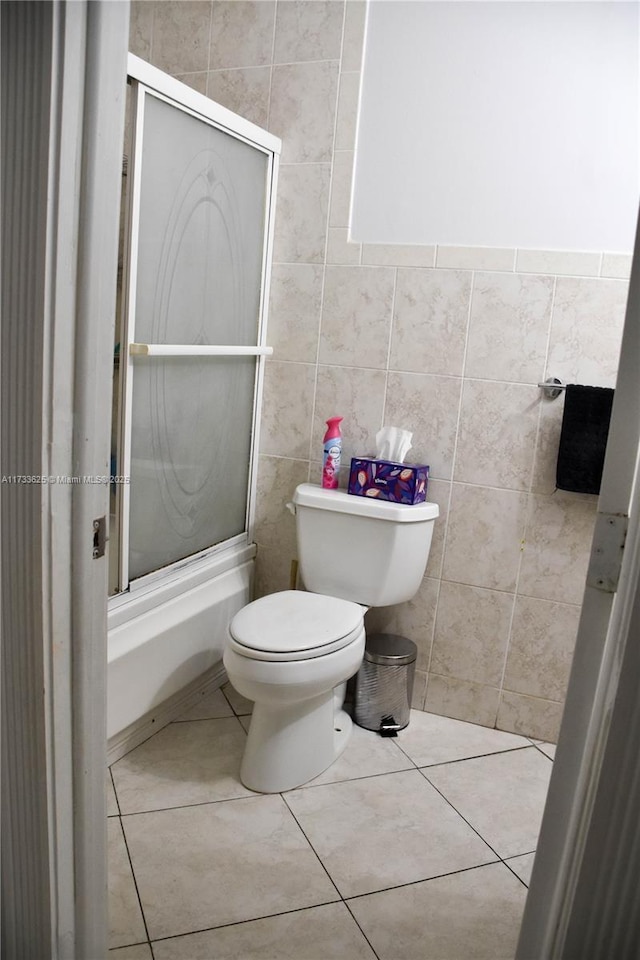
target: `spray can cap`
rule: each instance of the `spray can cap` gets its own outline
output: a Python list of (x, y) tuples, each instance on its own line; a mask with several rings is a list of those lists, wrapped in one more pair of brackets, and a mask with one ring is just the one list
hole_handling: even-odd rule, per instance
[(343, 421), (343, 417), (335, 416), (330, 418), (326, 421), (327, 427), (323, 442), (325, 442), (330, 439), (336, 438), (341, 436), (339, 424)]

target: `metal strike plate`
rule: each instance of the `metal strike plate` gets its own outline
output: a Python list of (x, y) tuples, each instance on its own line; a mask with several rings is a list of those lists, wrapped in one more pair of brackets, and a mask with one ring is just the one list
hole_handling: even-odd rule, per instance
[(615, 593), (618, 585), (628, 524), (628, 516), (617, 514), (603, 514), (597, 513), (594, 534), (594, 545), (587, 574), (587, 585), (608, 593)]
[(106, 517), (104, 516), (93, 521), (93, 558), (96, 559), (104, 556), (108, 538), (107, 536)]

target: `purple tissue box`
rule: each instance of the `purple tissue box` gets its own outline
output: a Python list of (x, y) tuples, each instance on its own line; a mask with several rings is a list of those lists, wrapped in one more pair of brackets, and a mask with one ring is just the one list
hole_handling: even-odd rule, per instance
[(352, 458), (348, 488), (348, 493), (359, 496), (364, 496), (406, 504), (417, 504), (426, 500), (429, 467), (425, 465), (400, 463), (369, 458)]

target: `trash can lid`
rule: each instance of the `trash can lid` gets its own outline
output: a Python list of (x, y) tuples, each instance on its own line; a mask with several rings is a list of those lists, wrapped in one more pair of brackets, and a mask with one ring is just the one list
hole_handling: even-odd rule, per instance
[(398, 665), (409, 664), (416, 660), (417, 654), (417, 647), (415, 643), (406, 637), (389, 634), (374, 634), (367, 635), (364, 656), (365, 661), (386, 665)]

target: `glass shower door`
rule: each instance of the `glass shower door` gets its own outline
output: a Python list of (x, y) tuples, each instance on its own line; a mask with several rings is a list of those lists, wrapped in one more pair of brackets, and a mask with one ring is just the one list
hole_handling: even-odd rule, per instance
[(123, 385), (118, 472), (131, 478), (118, 489), (120, 537), (120, 591), (136, 580), (247, 535), (256, 400), (261, 367), (265, 269), (268, 258), (269, 215), (274, 153), (139, 83), (135, 91), (135, 150), (129, 169), (132, 176), (126, 308), (126, 374)]

